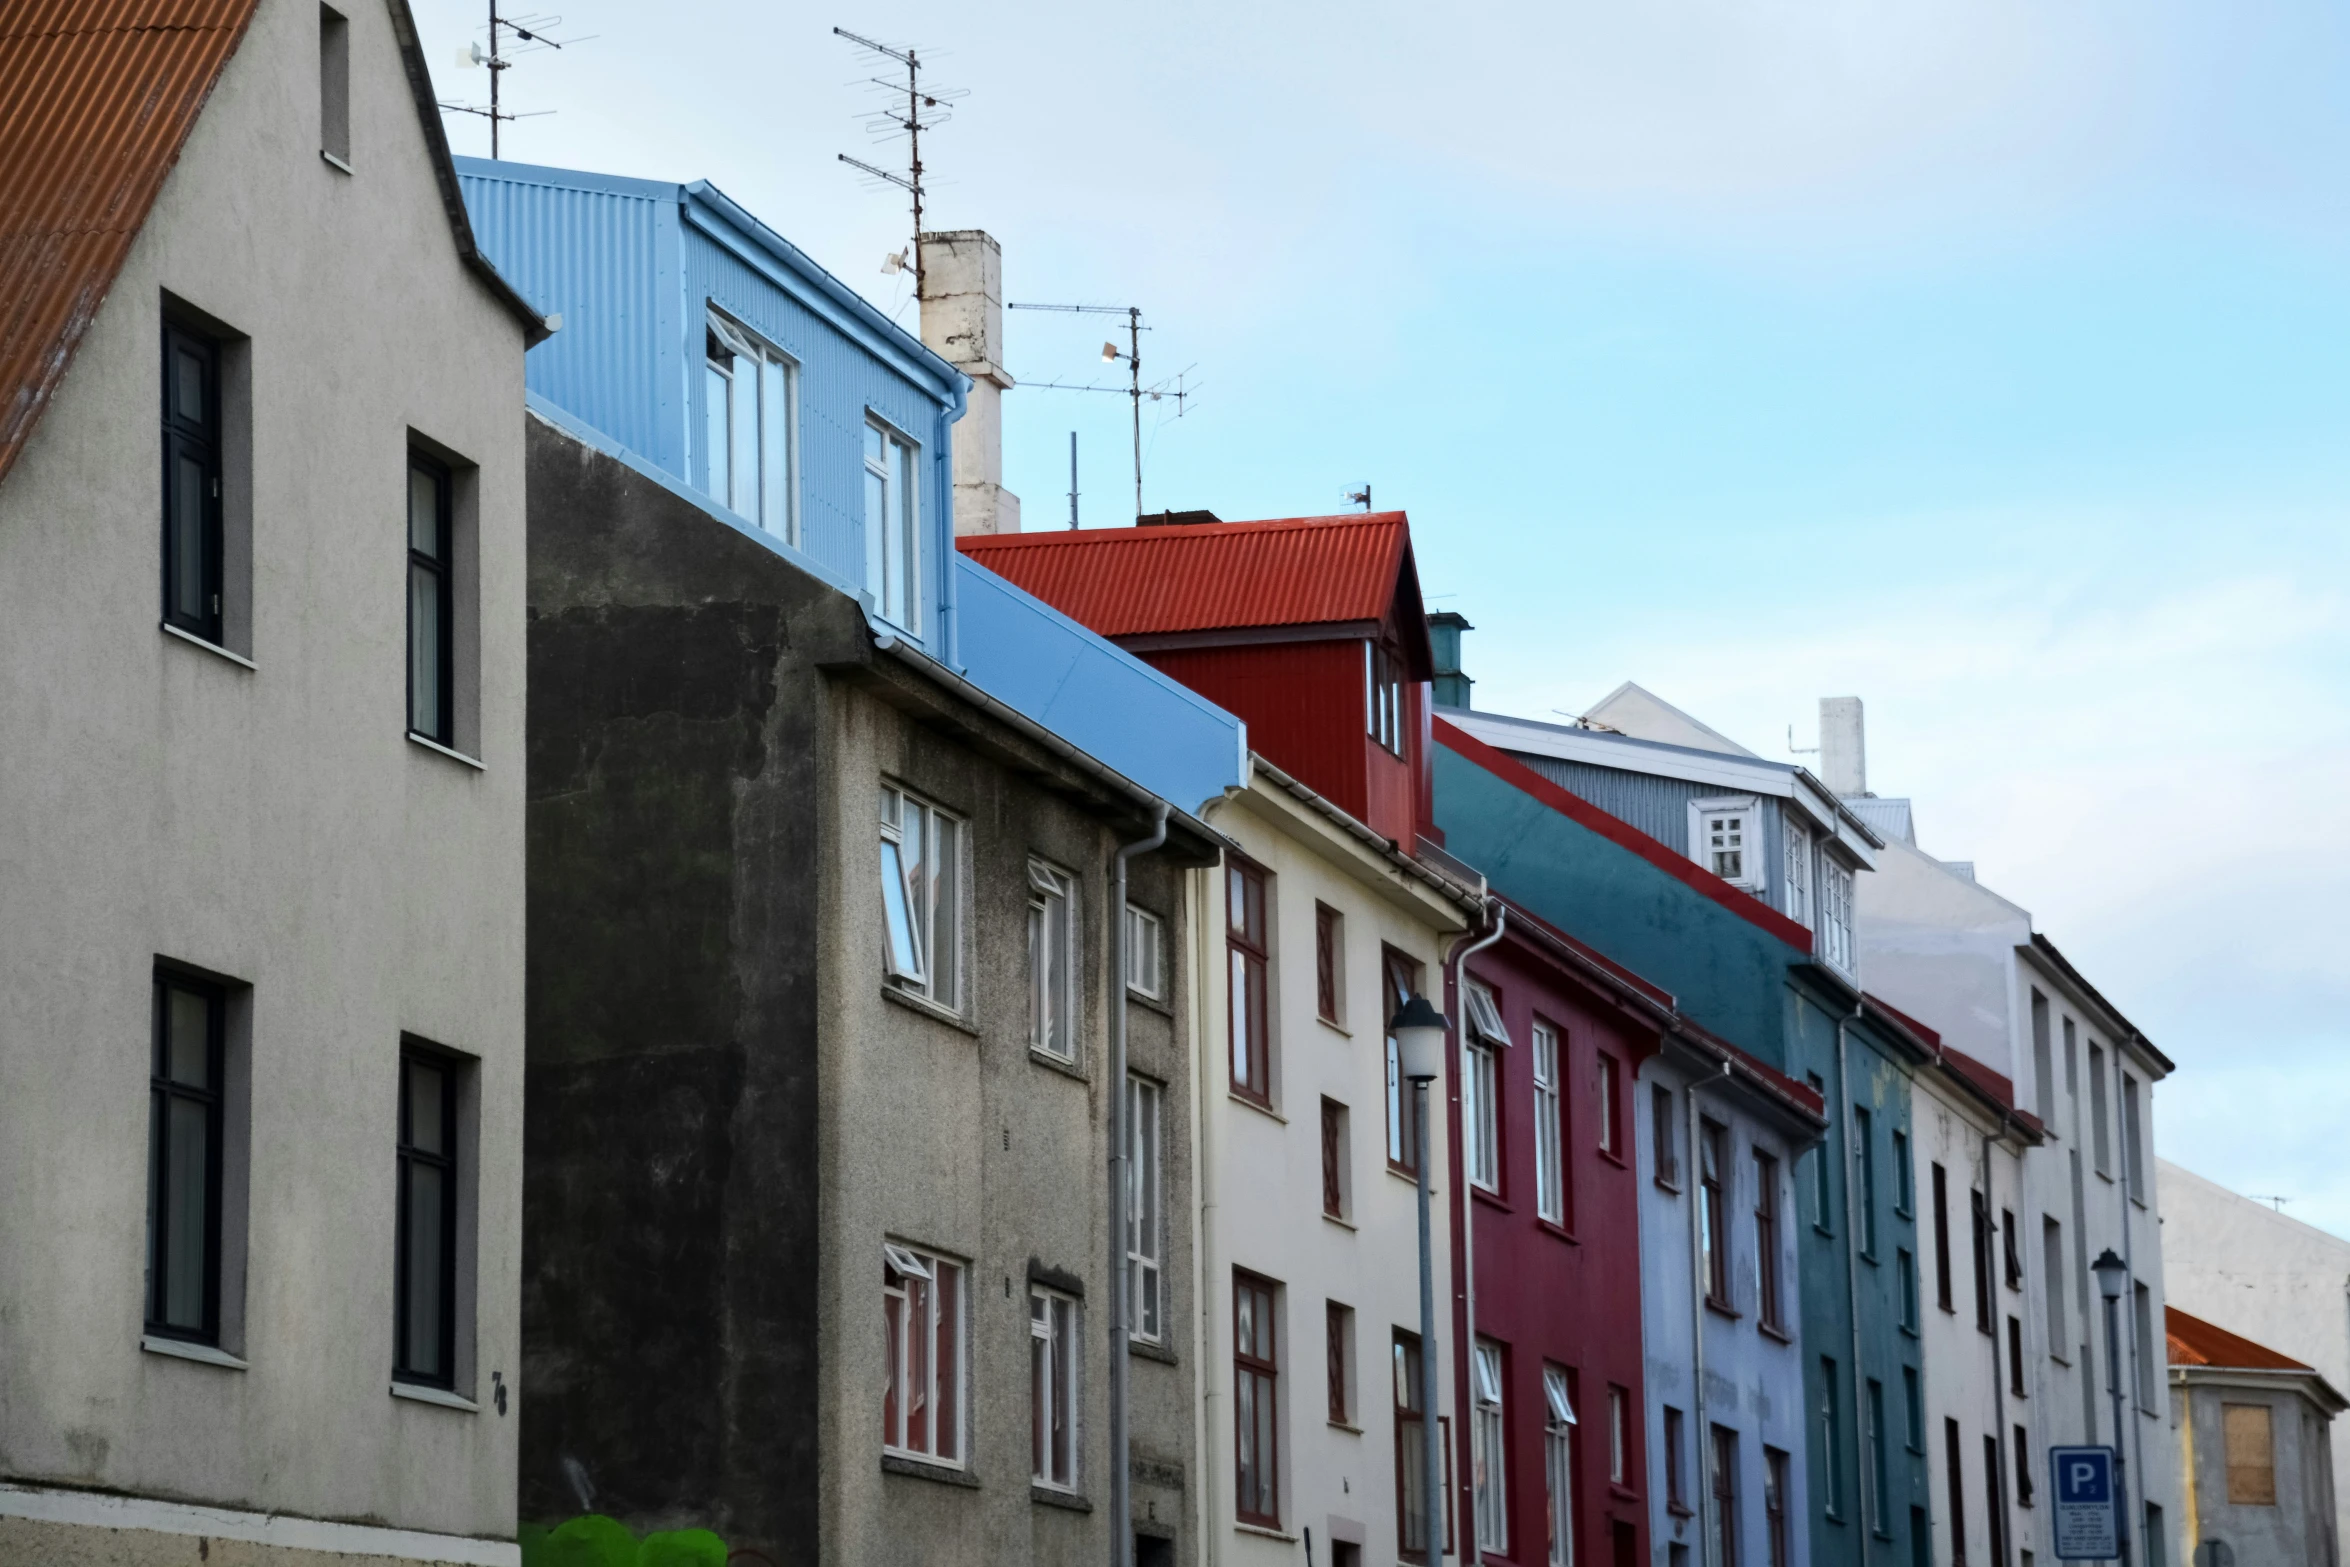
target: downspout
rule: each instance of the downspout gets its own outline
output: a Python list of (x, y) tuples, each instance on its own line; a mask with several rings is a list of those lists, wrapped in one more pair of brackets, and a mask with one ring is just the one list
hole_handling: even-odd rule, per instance
[[(1476, 1309), (1473, 1212), (1464, 1168), (1453, 1171), (1453, 1187), (1463, 1259), (1464, 1341), (1455, 1361), (1466, 1373), (1476, 1344)], [(1465, 960), (1499, 942), (1506, 928), (1506, 906), (1490, 895), (1484, 905), (1493, 922), (1489, 933), (1472, 941), (1465, 934), (1445, 960), (1447, 993), (1454, 1019), (1465, 1017), (1459, 1000)], [(1473, 1381), (1456, 1388), (1456, 1395), (1465, 1388), (1469, 1392), (1471, 1408), (1463, 1410), (1462, 1434), (1470, 1436), (1470, 1461), (1463, 1464), (1470, 1486), (1469, 1506), (1461, 1511), (1469, 1526), (1463, 1530), (1463, 1561), (1470, 1564), (1482, 1563), (1481, 1547), (1476, 1538), (1474, 1503)], [(1455, 1069), (1457, 1082), (1466, 1083), (1466, 1029), (1458, 1029)], [(1449, 1148), (1456, 1163), (1461, 1161), (1462, 1138), (1452, 1137)], [(1431, 1535), (1438, 1528), (1437, 1516), (1430, 1520)], [(1469, 1109), (1464, 1103), (1462, 1110), (1464, 1126)], [(1433, 1345), (1423, 1351), (1432, 1354)]]
[[(2120, 1213), (2123, 1245), (2122, 1253), (2132, 1292), (2128, 1304), (2132, 1386), (2126, 1408), (2139, 1409), (2144, 1382), (2146, 1346), (2140, 1341), (2135, 1292), (2138, 1282), (2135, 1272), (2130, 1208), (2133, 1196), (2129, 1149), (2137, 1147), (2141, 1167), (2145, 1162), (2145, 1140), (2134, 1116), (2121, 1152)], [(2123, 1538), (2140, 1540), (2139, 1558), (2143, 1560), (2145, 1533), (2143, 1527), (2144, 1509), (2152, 1500), (2152, 1478), (2143, 1458), (2143, 1416), (2130, 1420), (2131, 1464), (2138, 1478), (2139, 1520)], [(2125, 1109), (2120, 1091), (2122, 1052), (2116, 1046), (2114, 1096), (2117, 1107)], [(2150, 1077), (2146, 1097), (2146, 1113), (2150, 1119), (2152, 1093)], [(2133, 1043), (2144, 1043), (2133, 1028), (2130, 1036)], [(2117, 1447), (2122, 1433), (2115, 1432)], [(2124, 1519), (2126, 1529), (2133, 1522)]]
[[(1997, 1268), (1993, 1290), (1992, 1357), (1996, 1451), (2007, 1454), (2010, 1435), (2005, 1409), (2004, 1379), (2001, 1370), (2000, 1302), (1999, 1283), (2005, 1283), (2003, 1256), (1986, 1257), (1986, 1266)], [(2006, 1567), (2012, 1550), (2013, 1516), (2009, 1501), (2011, 1460), (2002, 1463), (1992, 1478), (1995, 1499), (1999, 1509), (2001, 1557), (1996, 1567)], [(2012, 1120), (2003, 1108), (1998, 1129), (1982, 1136), (1983, 1181), (1987, 1227), (2000, 1211), (1996, 1202), (1992, 1154), (1994, 1142), (2005, 1135)], [(2013, 1241), (2013, 1236), (2002, 1234), (2002, 1253)]]
[(1128, 1397), (1131, 1300), (1128, 1240), (1131, 1124), (1129, 1118), (1126, 920), (1129, 859), (1158, 848), (1166, 841), (1169, 806), (1162, 800), (1155, 810), (1152, 834), (1118, 848), (1113, 857), (1112, 889), (1108, 919), (1110, 1048), (1111, 1146), (1109, 1164), (1111, 1325), (1109, 1394), (1111, 1567), (1131, 1567), (1132, 1551)]
[(1192, 1170), (1195, 1188), (1194, 1364), (1200, 1367), (1195, 1450), (1200, 1482), (1194, 1487), (1195, 1523), (1203, 1567), (1218, 1567), (1222, 1536), (1217, 1477), (1222, 1467), (1214, 1456), (1219, 1381), (1207, 1371), (1217, 1309), (1216, 1189), (1212, 1100), (1214, 1050), (1208, 1037), (1212, 975), (1210, 923), (1221, 872), (1212, 867), (1189, 873), (1191, 906), (1185, 911), (1194, 946), (1191, 1017), (1195, 1076), (1192, 1119), (1195, 1141)]
[[(1692, 1409), (1699, 1505), (1700, 1557), (1706, 1567), (1722, 1567), (1714, 1559), (1706, 1509), (1712, 1504), (1711, 1487), (1707, 1480), (1710, 1434), (1706, 1419), (1704, 1338), (1705, 1334), (1704, 1299), (1707, 1281), (1702, 1276), (1701, 1208), (1704, 1198), (1697, 1091), (1708, 1079), (1692, 1078), (1685, 1093), (1687, 1165), (1682, 1173), (1689, 1217), (1690, 1305), (1692, 1325)], [(1712, 1082), (1724, 1081), (1733, 1073), (1733, 1060), (1725, 1058)], [(1679, 1455), (1667, 1454), (1668, 1469), (1679, 1460)]]
[(1858, 1295), (1858, 1275), (1860, 1228), (1857, 1212), (1857, 1172), (1851, 1122), (1853, 1106), (1849, 1088), (1846, 1029), (1863, 1015), (1865, 1000), (1856, 993), (1852, 1014), (1836, 1019), (1836, 1058), (1839, 1096), (1838, 1119), (1846, 1130), (1842, 1140), (1846, 1182), (1847, 1275), (1846, 1288), (1851, 1361), (1850, 1386), (1853, 1417), (1855, 1471), (1861, 1505), (1858, 1510), (1863, 1531), (1862, 1556), (1867, 1557), (1867, 1535), (1878, 1525), (1869, 1515), (1872, 1499), (1881, 1510), (1884, 1499), (1871, 1497), (1873, 1479), (1865, 1450), (1868, 1436), (1862, 1390), (1864, 1381)]

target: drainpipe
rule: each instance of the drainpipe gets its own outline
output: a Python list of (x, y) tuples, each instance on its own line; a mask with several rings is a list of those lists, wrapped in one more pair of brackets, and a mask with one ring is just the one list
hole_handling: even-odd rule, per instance
[[(1694, 1076), (1685, 1089), (1687, 1165), (1682, 1173), (1689, 1217), (1690, 1303), (1692, 1326), (1692, 1412), (1699, 1505), (1700, 1557), (1706, 1567), (1722, 1567), (1714, 1561), (1712, 1536), (1706, 1525), (1708, 1507), (1713, 1505), (1706, 1471), (1710, 1458), (1710, 1431), (1706, 1421), (1704, 1336), (1705, 1332), (1704, 1301), (1707, 1282), (1702, 1275), (1701, 1207), (1703, 1202), (1702, 1153), (1699, 1140), (1701, 1131), (1697, 1092), (1708, 1080)], [(1712, 1082), (1725, 1081), (1733, 1071), (1732, 1060), (1725, 1058)], [(1680, 1455), (1667, 1454), (1668, 1472)]]
[[(2004, 1265), (2001, 1256), (1986, 1258), (1986, 1265), (1995, 1268), (1993, 1290), (1992, 1357), (1996, 1450), (2005, 1453), (2010, 1435), (2005, 1410), (2004, 1381), (2000, 1370), (2001, 1318), (1999, 1285), (2004, 1283)], [(2013, 1517), (2008, 1498), (2010, 1480), (2005, 1462), (1992, 1478), (1996, 1503), (1999, 1508), (2001, 1557), (1995, 1567), (2007, 1567), (2012, 1543)], [(2000, 1210), (1996, 1203), (1992, 1153), (1995, 1141), (2004, 1136), (2011, 1120), (2003, 1109), (1998, 1130), (1982, 1137), (1983, 1182), (1987, 1225), (1993, 1223)], [(2005, 1243), (2012, 1244), (2012, 1236), (2004, 1236)]]
[[(2128, 1154), (2130, 1147), (2137, 1146), (2144, 1164), (2145, 1139), (2133, 1118), (2121, 1151), (2120, 1212), (2122, 1235), (2122, 1254), (2132, 1289), (2128, 1298), (2132, 1388), (2124, 1409), (2136, 1409), (2143, 1386), (2143, 1368), (2146, 1346), (2140, 1341), (2135, 1296), (2137, 1278), (2134, 1265), (2131, 1216), (2132, 1176)], [(2139, 1478), (2138, 1487), (2141, 1523), (2144, 1505), (2152, 1499), (2152, 1475), (2144, 1463), (2142, 1417), (2130, 1419), (2131, 1464)], [(2116, 1048), (2114, 1098), (2117, 1108), (2126, 1109), (2120, 1092), (2121, 1052)], [(2145, 1096), (2147, 1113), (2150, 1118), (2152, 1093), (2150, 1076)], [(2133, 1028), (2130, 1038), (2134, 1044), (2145, 1043)], [(2117, 1447), (2122, 1433), (2115, 1432)]]
[[(1217, 973), (1208, 926), (1220, 891), (1221, 868), (1213, 867), (1188, 873), (1191, 902), (1186, 911), (1186, 925), (1193, 938), (1191, 1013), (1194, 1048), (1193, 1176), (1195, 1191), (1194, 1364), (1207, 1367), (1220, 1291), (1214, 1287), (1219, 1261), (1216, 1239), (1217, 1184), (1212, 1091), (1215, 1066), (1201, 1019), (1210, 1015), (1211, 974)], [(1204, 1567), (1219, 1567), (1222, 1535), (1218, 1477), (1224, 1466), (1213, 1457), (1220, 1401), (1216, 1376), (1201, 1374), (1194, 1447), (1200, 1473), (1195, 1488), (1195, 1528)]]
[[(1857, 1175), (1851, 1131), (1852, 1100), (1849, 1088), (1846, 1028), (1863, 1015), (1864, 1000), (1856, 995), (1852, 1013), (1836, 1020), (1836, 1057), (1839, 1098), (1838, 1117), (1847, 1128), (1842, 1140), (1846, 1182), (1847, 1273), (1846, 1286), (1851, 1361), (1850, 1384), (1853, 1421), (1855, 1467), (1861, 1505), (1858, 1510), (1864, 1534), (1863, 1555), (1867, 1549), (1864, 1538), (1879, 1522), (1870, 1517), (1872, 1478), (1864, 1452), (1867, 1436), (1862, 1388), (1864, 1382), (1858, 1298), (1858, 1273), (1860, 1230), (1857, 1213)], [(1881, 1510), (1884, 1498), (1873, 1498)]]
[[(1466, 1369), (1476, 1344), (1476, 1303), (1474, 1257), (1474, 1225), (1464, 1163), (1453, 1182), (1462, 1246), (1465, 1306), (1465, 1343), (1457, 1362)], [(1453, 1018), (1464, 1019), (1465, 1010), (1460, 1003), (1466, 959), (1498, 943), (1506, 928), (1506, 906), (1490, 895), (1484, 905), (1493, 925), (1487, 935), (1471, 940), (1465, 934), (1445, 960), (1447, 992)], [(1462, 1511), (1470, 1526), (1463, 1530), (1463, 1562), (1475, 1565), (1483, 1560), (1475, 1529), (1473, 1443), (1471, 1435), (1472, 1462), (1465, 1466), (1471, 1479), (1470, 1506)], [(1456, 1062), (1457, 1081), (1467, 1083), (1467, 1030), (1457, 1029), (1459, 1058)], [(1463, 1433), (1472, 1432), (1473, 1410), (1464, 1410)], [(1454, 1158), (1459, 1159), (1462, 1139), (1451, 1139)], [(1433, 1515), (1430, 1526), (1432, 1535), (1442, 1515)], [(1424, 1346), (1424, 1353), (1432, 1355), (1434, 1346)], [(1469, 1106), (1463, 1105), (1464, 1125)], [(1473, 1404), (1473, 1381), (1469, 1395)]]
[(1125, 921), (1128, 863), (1132, 856), (1159, 848), (1166, 841), (1169, 806), (1162, 800), (1155, 809), (1152, 834), (1118, 848), (1113, 857), (1112, 892), (1108, 913), (1109, 939), (1111, 1145), (1109, 1164), (1111, 1316), (1109, 1386), (1111, 1567), (1132, 1567), (1128, 1392), (1131, 1298), (1127, 1231), (1130, 1214), (1129, 1119)]

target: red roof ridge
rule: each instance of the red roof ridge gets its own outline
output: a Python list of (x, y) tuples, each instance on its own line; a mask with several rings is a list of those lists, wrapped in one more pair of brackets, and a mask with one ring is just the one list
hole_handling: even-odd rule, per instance
[(979, 554), (998, 549), (1046, 546), (1099, 545), (1128, 540), (1139, 534), (1161, 539), (1213, 535), (1238, 530), (1272, 531), (1374, 524), (1384, 527), (1409, 526), (1405, 511), (1390, 511), (1265, 519), (1229, 519), (1210, 523), (1135, 525), (1110, 528), (1062, 528), (1010, 534), (970, 534), (957, 537), (957, 547), (965, 553)]
[(2174, 1365), (2201, 1366), (2222, 1369), (2289, 1371), (2314, 1374), (2314, 1368), (2168, 1304), (2165, 1308), (2169, 1363)]

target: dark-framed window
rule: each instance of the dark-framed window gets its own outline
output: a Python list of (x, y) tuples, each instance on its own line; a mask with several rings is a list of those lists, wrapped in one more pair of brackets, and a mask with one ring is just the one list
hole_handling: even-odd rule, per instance
[(410, 452), (407, 481), (408, 581), (408, 725), (410, 732), (445, 746), (454, 741), (454, 585), (452, 481), (448, 467), (421, 453)]
[(1323, 1212), (1328, 1217), (1344, 1219), (1346, 1211), (1346, 1107), (1326, 1097), (1321, 1100), (1321, 1131)]
[(217, 645), (223, 640), (222, 427), (218, 344), (168, 322), (164, 325), (161, 403), (162, 463), (162, 578), (164, 622)]
[(1280, 1526), (1279, 1476), (1280, 1472), (1279, 1367), (1275, 1297), (1277, 1287), (1271, 1280), (1234, 1270), (1234, 1376), (1236, 1513), (1241, 1521), (1273, 1529)]
[(1970, 1190), (1971, 1239), (1974, 1270), (1976, 1324), (1981, 1333), (1990, 1334), (1995, 1332), (1993, 1305), (1991, 1224), (1987, 1203), (1981, 1190)]
[(1858, 1189), (1855, 1195), (1857, 1209), (1856, 1226), (1860, 1241), (1859, 1249), (1863, 1257), (1873, 1261), (1877, 1255), (1877, 1187), (1872, 1114), (1867, 1108), (1855, 1105), (1853, 1113), (1852, 1130)]
[(1709, 1449), (1710, 1466), (1709, 1483), (1712, 1505), (1710, 1527), (1715, 1547), (1714, 1558), (1719, 1567), (1739, 1567), (1739, 1515), (1737, 1488), (1739, 1460), (1737, 1432), (1717, 1423), (1711, 1427)]
[(1962, 1442), (1958, 1420), (1945, 1418), (1946, 1480), (1949, 1524), (1952, 1543), (1951, 1567), (1965, 1567), (1967, 1555)]
[(1227, 859), (1226, 871), (1229, 979), (1230, 1080), (1233, 1091), (1258, 1103), (1270, 1105), (1270, 1012), (1268, 988), (1269, 947), (1266, 876), (1260, 868), (1237, 859)]
[(145, 1331), (153, 1335), (209, 1344), (218, 1343), (224, 1112), (224, 994), (220, 987), (173, 972), (157, 972), (153, 981), (148, 1252)]
[(1789, 1455), (1784, 1451), (1766, 1446), (1764, 1477), (1765, 1487), (1764, 1500), (1767, 1552), (1767, 1567), (1792, 1567), (1788, 1519)]
[(1341, 981), (1342, 977), (1341, 947), (1343, 926), (1341, 913), (1327, 905), (1316, 903), (1316, 963), (1317, 1011), (1320, 1018), (1335, 1025), (1342, 1023)]
[(1930, 1170), (1933, 1231), (1937, 1276), (1937, 1305), (1944, 1311), (1954, 1311), (1952, 1267), (1948, 1207), (1947, 1172), (1940, 1163), (1933, 1163)]
[(1710, 1120), (1701, 1120), (1699, 1140), (1700, 1172), (1700, 1241), (1707, 1303), (1726, 1309), (1732, 1309), (1726, 1180), (1728, 1129)]
[(1757, 1150), (1754, 1159), (1757, 1190), (1755, 1212), (1757, 1260), (1758, 1318), (1762, 1326), (1783, 1331), (1780, 1249), (1780, 1200), (1779, 1161), (1771, 1155)]
[(451, 1389), (455, 1380), (458, 1136), (457, 1099), (459, 1065), (449, 1057), (414, 1046), (402, 1049), (397, 1132), (397, 1233), (395, 1275), (395, 1380)]
[[(1397, 1327), (1393, 1329), (1391, 1358), (1395, 1444), (1398, 1556), (1404, 1562), (1428, 1562), (1431, 1509), (1426, 1493), (1426, 1447), (1428, 1424), (1425, 1414), (1421, 1341), (1417, 1334)], [(1436, 1556), (1448, 1555), (1452, 1539), (1452, 1456), (1449, 1443), (1449, 1417), (1438, 1416), (1436, 1430), (1442, 1469), (1438, 1482), (1443, 1492), (1436, 1518), (1440, 1534)]]

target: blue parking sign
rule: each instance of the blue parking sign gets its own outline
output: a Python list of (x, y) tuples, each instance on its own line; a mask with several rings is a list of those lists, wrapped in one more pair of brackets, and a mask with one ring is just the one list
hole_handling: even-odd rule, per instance
[(2104, 1446), (2051, 1447), (2048, 1454), (2052, 1475), (2054, 1555), (2061, 1560), (2113, 1560), (2119, 1556), (2119, 1522), (2116, 1502), (2114, 1451)]

